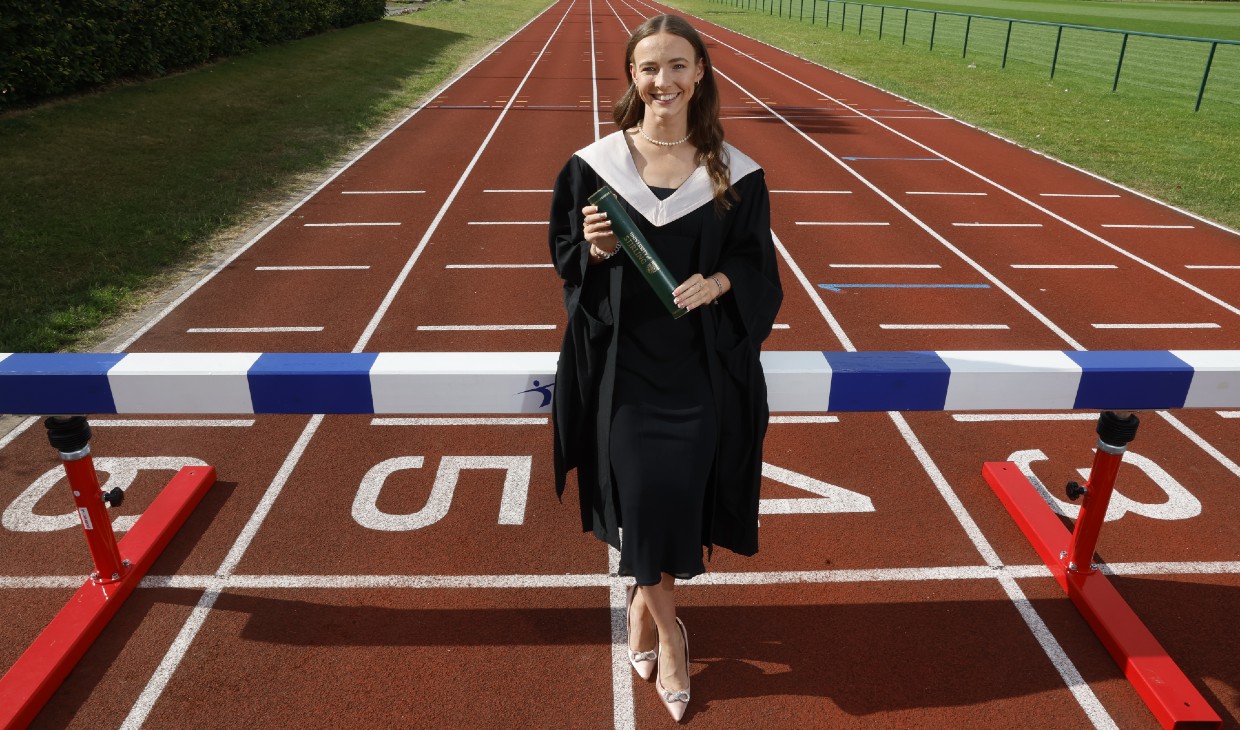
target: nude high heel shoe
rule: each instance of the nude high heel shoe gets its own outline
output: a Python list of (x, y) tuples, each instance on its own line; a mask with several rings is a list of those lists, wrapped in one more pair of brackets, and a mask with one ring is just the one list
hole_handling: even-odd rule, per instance
[[(657, 635), (656, 636), (656, 646), (653, 650), (642, 652), (635, 652), (625, 644), (630, 663), (639, 676), (644, 680), (648, 681), (652, 676), (657, 665), (658, 650)], [(631, 585), (626, 588), (627, 599), (626, 606), (626, 622), (627, 634), (631, 637), (631, 607), (634, 600), (637, 586)]]
[[(660, 678), (656, 675), (656, 688), (660, 700), (677, 723), (681, 721), (686, 710), (690, 697), (688, 682), (684, 690), (674, 692), (668, 691), (663, 687)], [(687, 672), (689, 665), (689, 656), (687, 636), (687, 632), (682, 621), (677, 616), (676, 621), (679, 628), (685, 648), (685, 666)]]

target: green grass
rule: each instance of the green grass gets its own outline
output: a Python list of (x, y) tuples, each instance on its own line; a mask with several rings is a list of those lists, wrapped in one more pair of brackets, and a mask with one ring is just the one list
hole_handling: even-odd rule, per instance
[[(1009, 43), (1009, 22), (988, 17), (965, 18), (952, 12), (1177, 35), (1199, 35), (1240, 41), (1240, 2), (1224, 6), (1161, 2), (1088, 2), (1084, 0), (1036, 1), (1002, 0), (944, 3), (921, 0), (878, 7), (824, 0), (786, 1), (782, 11), (787, 18), (847, 32), (878, 35), (881, 21), (884, 39), (930, 48), (932, 38), (935, 52), (962, 55), (967, 32), (969, 55), (1002, 62), (1006, 46), (1008, 64), (1027, 64), (1041, 68), (1048, 77), (1053, 63), (1057, 74), (1066, 71), (1092, 76), (1100, 87), (1112, 88), (1125, 34), (1067, 27), (1060, 36), (1056, 27), (1031, 23), (1012, 23)], [(1191, 104), (1195, 102), (1211, 51), (1211, 43), (1132, 35), (1124, 49), (1121, 85), (1134, 85), (1183, 96)], [(1210, 78), (1206, 88), (1206, 101), (1240, 104), (1240, 45), (1220, 44), (1210, 65)], [(745, 7), (721, 3), (727, 10)], [(908, 8), (949, 11), (936, 13)], [(1096, 10), (1106, 15), (1086, 14)]]
[(419, 12), (324, 34), (162, 79), (124, 85), (0, 118), (0, 300), (0, 352), (57, 350), (92, 345), (95, 328), (141, 304), (178, 269), (206, 254), (214, 237), (259, 219), (262, 212), (285, 198), (307, 177), (321, 176), (333, 162), (452, 75), (464, 61), (495, 40), (509, 34), (548, 5), (548, 0), (438, 2)]
[[(924, 7), (924, 9), (1027, 20), (1035, 20), (1070, 25), (1083, 25), (1111, 29), (1203, 38), (1222, 38), (1240, 42), (1240, 4), (1236, 2), (1201, 2), (1065, 0), (956, 0), (941, 2), (930, 0), (901, 0), (876, 4), (904, 7)], [(818, 0), (818, 16), (825, 12), (828, 0)], [(813, 0), (805, 0), (806, 19), (811, 16)], [(794, 15), (800, 16), (801, 0), (793, 0)], [(785, 14), (790, 10), (785, 0)]]
[[(1138, 2), (1118, 0), (955, 0), (940, 2), (933, 0), (900, 0), (875, 4), (980, 15), (1193, 37), (1240, 40), (1240, 3), (1173, 2), (1165, 0)], [(803, 2), (805, 19), (811, 18), (814, 0), (785, 0), (784, 14), (800, 17)], [(818, 0), (817, 15), (821, 17), (825, 14), (827, 0)], [(833, 1), (833, 14), (839, 12)]]
[(1234, 228), (1240, 225), (1240, 105), (1208, 98), (1199, 113), (1192, 112), (1192, 99), (1121, 80), (1119, 93), (1110, 93), (1111, 83), (1069, 67), (1060, 69), (1052, 83), (1043, 67), (1010, 59), (1007, 68), (1001, 70), (999, 56), (978, 54), (962, 60), (959, 44), (953, 49), (937, 44), (932, 54), (925, 44), (901, 46), (898, 33), (879, 42), (876, 28), (858, 37), (855, 26), (850, 33), (789, 19), (744, 12), (712, 0), (670, 0), (674, 6), (914, 100), (1023, 144)]

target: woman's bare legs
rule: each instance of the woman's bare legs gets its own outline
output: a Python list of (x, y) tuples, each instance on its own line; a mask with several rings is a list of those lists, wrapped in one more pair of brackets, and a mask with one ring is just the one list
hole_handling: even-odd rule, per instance
[[(638, 617), (637, 604), (640, 598), (647, 615), (652, 616), (658, 631), (659, 653), (658, 669), (660, 681), (665, 689), (673, 692), (686, 689), (689, 683), (684, 644), (676, 620), (676, 609), (674, 597), (675, 577), (664, 573), (660, 584), (653, 586), (642, 586), (638, 593), (639, 599), (634, 600), (634, 617)], [(638, 624), (646, 624), (644, 619)]]

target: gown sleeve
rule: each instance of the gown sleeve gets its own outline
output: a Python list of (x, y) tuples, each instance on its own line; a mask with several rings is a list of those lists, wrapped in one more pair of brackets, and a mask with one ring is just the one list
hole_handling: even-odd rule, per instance
[(742, 331), (734, 333), (739, 340), (746, 340), (756, 350), (769, 335), (782, 300), (782, 292), (770, 224), (771, 215), (768, 190), (763, 171), (759, 169), (742, 178), (734, 185), (741, 199), (730, 213), (732, 217), (723, 245), (718, 268), (732, 282), (731, 296), (723, 299), (730, 308), (730, 319), (738, 320)]
[(600, 310), (600, 290), (605, 290), (606, 280), (600, 273), (615, 263), (610, 261), (593, 267), (589, 266), (589, 244), (584, 240), (582, 208), (589, 204), (588, 196), (601, 186), (597, 174), (579, 157), (573, 156), (563, 168), (554, 185), (549, 223), (549, 240), (551, 259), (557, 272), (564, 282), (564, 304), (570, 320), (574, 317), (585, 293), (591, 317), (610, 322), (610, 317)]

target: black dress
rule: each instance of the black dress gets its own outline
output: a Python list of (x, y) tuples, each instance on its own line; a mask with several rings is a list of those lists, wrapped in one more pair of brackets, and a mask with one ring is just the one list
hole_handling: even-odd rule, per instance
[[(556, 179), (549, 219), (550, 257), (562, 281), (567, 320), (558, 360), (552, 405), (555, 488), (561, 499), (574, 472), (583, 529), (622, 551), (620, 571), (643, 584), (659, 583), (663, 572), (684, 578), (704, 572), (701, 553), (719, 546), (743, 555), (756, 554), (763, 441), (767, 424), (766, 386), (758, 351), (771, 330), (782, 296), (770, 226), (769, 200), (763, 171), (752, 159), (724, 143), (737, 202), (722, 213), (714, 206), (711, 182), (701, 166), (678, 190), (652, 190), (641, 181), (621, 132), (616, 132), (573, 154)], [(733, 286), (719, 301), (673, 320), (623, 253), (591, 266), (581, 210), (603, 183), (612, 186), (679, 282), (696, 272), (725, 274)]]
[[(611, 469), (619, 501), (619, 523), (623, 527), (619, 575), (634, 576), (638, 585), (656, 585), (664, 573), (687, 579), (704, 572), (701, 540), (703, 511), (707, 482), (714, 461), (718, 431), (704, 344), (700, 309), (674, 320), (629, 258), (623, 256), (623, 316), (619, 318), (615, 381), (610, 436)], [(677, 283), (686, 280), (696, 269), (698, 239), (709, 205), (662, 227), (655, 227), (638, 214), (634, 219)], [(676, 191), (651, 186), (661, 201)]]

